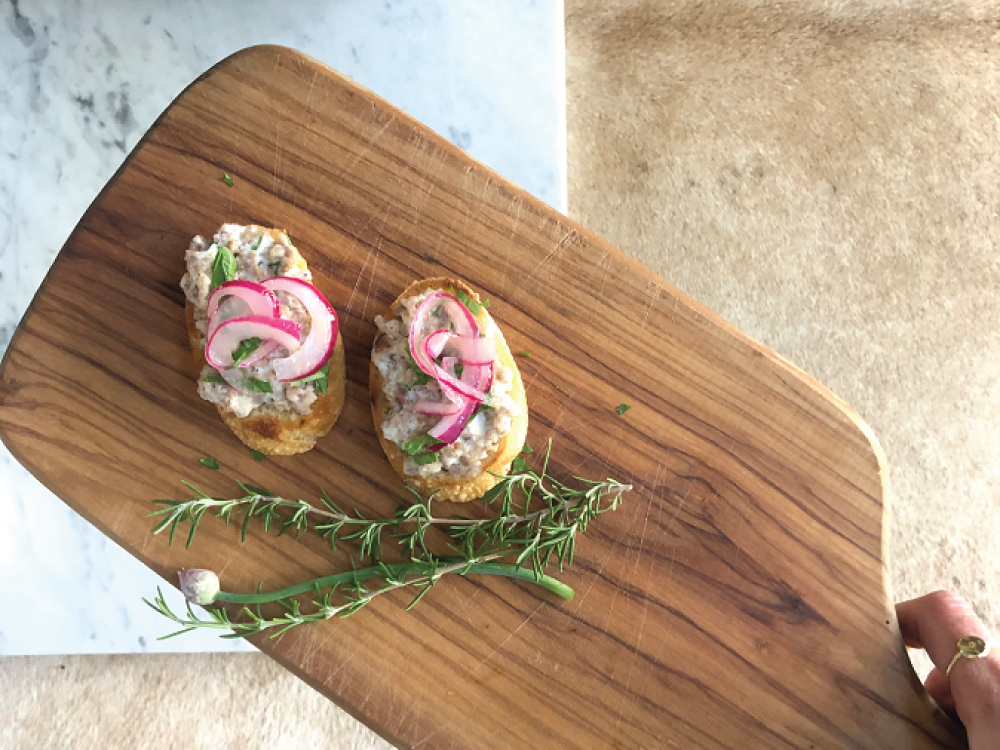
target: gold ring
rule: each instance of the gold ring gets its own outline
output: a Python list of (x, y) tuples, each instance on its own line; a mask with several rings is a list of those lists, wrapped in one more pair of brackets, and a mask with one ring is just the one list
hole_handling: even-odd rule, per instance
[(984, 639), (977, 636), (965, 636), (958, 641), (957, 645), (958, 651), (949, 664), (946, 671), (946, 678), (950, 678), (950, 672), (960, 658), (978, 659), (987, 656), (991, 649), (991, 644), (988, 644)]

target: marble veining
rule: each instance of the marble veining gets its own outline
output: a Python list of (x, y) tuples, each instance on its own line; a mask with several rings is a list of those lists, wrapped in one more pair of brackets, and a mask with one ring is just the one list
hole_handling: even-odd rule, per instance
[[(280, 4), (225, 0), (134, 1), (12, 0), (0, 6), (0, 287), (0, 354), (71, 228), (154, 119), (191, 80), (230, 53), (256, 43), (277, 43), (300, 49), (361, 82), (560, 211), (566, 209), (563, 0), (396, 0), (286, 0)], [(23, 469), (0, 444), (0, 603), (0, 655), (250, 649), (247, 645), (199, 633), (158, 643), (170, 625), (140, 602), (154, 593), (160, 579), (69, 509)], [(170, 589), (172, 604), (181, 597)]]

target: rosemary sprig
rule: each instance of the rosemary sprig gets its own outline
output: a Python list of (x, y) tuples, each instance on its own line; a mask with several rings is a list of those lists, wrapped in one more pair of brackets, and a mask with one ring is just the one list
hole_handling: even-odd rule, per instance
[[(432, 511), (433, 495), (424, 499), (414, 492), (417, 503), (397, 510), (393, 518), (373, 519), (343, 511), (325, 492), (321, 492), (322, 507), (273, 495), (265, 489), (240, 483), (244, 495), (236, 498), (213, 498), (187, 482), (183, 483), (197, 495), (193, 500), (157, 500), (166, 507), (149, 514), (163, 517), (152, 530), (155, 535), (169, 529), (170, 544), (180, 526), (186, 524), (189, 547), (204, 516), (210, 511), (230, 525), (241, 513), (241, 539), (245, 539), (251, 520), (260, 517), (265, 530), (277, 527), (279, 536), (293, 530), (297, 535), (308, 530), (329, 539), (333, 547), (338, 540), (357, 542), (362, 555), (371, 558), (371, 566), (328, 576), (267, 593), (243, 594), (221, 591), (216, 573), (201, 569), (181, 571), (181, 588), (189, 602), (185, 614), (172, 612), (161, 594), (148, 605), (183, 628), (167, 638), (198, 628), (228, 629), (233, 632), (222, 637), (243, 637), (277, 627), (276, 636), (295, 626), (354, 614), (377, 596), (406, 586), (420, 589), (408, 608), (416, 604), (445, 575), (457, 573), (505, 576), (536, 584), (565, 598), (572, 598), (573, 590), (542, 571), (554, 559), (560, 568), (572, 563), (577, 534), (584, 531), (592, 519), (619, 506), (622, 495), (632, 487), (612, 480), (592, 481), (574, 477), (582, 486), (571, 488), (548, 475), (551, 439), (537, 474), (521, 456), (513, 461), (510, 474), (497, 476), (499, 481), (482, 499), (499, 514), (487, 519), (437, 517)], [(388, 564), (381, 561), (383, 539), (388, 529), (406, 556), (405, 562)], [(427, 547), (427, 532), (436, 527), (445, 533), (453, 556), (439, 557)], [(207, 606), (207, 619), (194, 614), (191, 602), (203, 605), (222, 603), (241, 605), (242, 619), (233, 620), (225, 608)], [(260, 606), (269, 603), (279, 603), (286, 611), (274, 617), (263, 616)], [(297, 597), (313, 591), (313, 611), (304, 612)], [(370, 588), (364, 582), (379, 578), (383, 584)]]
[[(400, 588), (412, 586), (421, 590), (406, 608), (411, 609), (443, 576), (450, 574), (481, 574), (508, 577), (536, 584), (568, 600), (573, 598), (574, 592), (570, 587), (547, 575), (536, 577), (533, 571), (519, 566), (492, 562), (500, 555), (492, 554), (479, 559), (449, 558), (418, 560), (396, 564), (384, 564), (319, 578), (272, 592), (243, 594), (220, 591), (214, 596), (214, 602), (241, 604), (245, 620), (233, 620), (225, 609), (220, 607), (204, 607), (208, 618), (198, 617), (188, 600), (185, 613), (172, 612), (160, 589), (154, 602), (144, 599), (147, 605), (183, 628), (162, 637), (161, 641), (200, 628), (231, 630), (223, 638), (247, 637), (267, 629), (279, 628), (271, 637), (277, 637), (294, 626), (319, 622), (337, 617), (345, 618), (356, 613), (378, 596)], [(281, 604), (286, 612), (273, 617), (264, 617), (259, 606), (275, 602)], [(300, 602), (292, 597), (311, 592), (317, 596), (311, 602), (315, 611), (303, 612)], [(384, 583), (376, 588), (368, 588), (363, 582), (380, 578)], [(333, 598), (339, 593), (344, 602), (334, 605)]]
[[(155, 500), (166, 507), (148, 514), (163, 517), (152, 530), (155, 535), (169, 529), (169, 544), (182, 524), (189, 524), (186, 544), (189, 548), (205, 514), (211, 509), (229, 525), (237, 513), (242, 513), (241, 541), (245, 541), (250, 522), (255, 517), (261, 518), (265, 532), (277, 527), (279, 536), (291, 530), (297, 535), (310, 530), (329, 540), (333, 549), (339, 541), (357, 542), (361, 555), (377, 560), (381, 557), (384, 531), (398, 532), (406, 526), (413, 530), (398, 535), (401, 545), (411, 556), (426, 553), (426, 532), (433, 527), (440, 527), (454, 540), (452, 550), (469, 558), (501, 548), (518, 549), (518, 565), (529, 561), (537, 572), (554, 556), (560, 565), (572, 561), (576, 532), (583, 532), (593, 518), (617, 507), (624, 492), (632, 488), (610, 479), (599, 482), (573, 477), (585, 486), (576, 490), (547, 475), (551, 440), (544, 455), (541, 475), (532, 470), (521, 456), (515, 459), (510, 475), (499, 476), (500, 480), (483, 498), (487, 504), (498, 505), (499, 516), (491, 519), (441, 518), (432, 513), (433, 494), (425, 500), (412, 491), (417, 503), (400, 509), (392, 519), (370, 519), (357, 512), (352, 516), (337, 506), (325, 491), (321, 491), (322, 508), (300, 499), (291, 500), (270, 494), (266, 490), (240, 483), (244, 496), (228, 499), (211, 497), (188, 482), (183, 483), (197, 495), (193, 500)], [(535, 493), (545, 504), (539, 510), (529, 510)], [(522, 503), (515, 503), (515, 491), (523, 497)]]

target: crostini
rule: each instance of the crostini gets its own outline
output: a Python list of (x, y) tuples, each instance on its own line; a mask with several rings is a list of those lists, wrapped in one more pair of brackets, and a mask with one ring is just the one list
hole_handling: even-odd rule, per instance
[(186, 252), (186, 271), (180, 284), (185, 294), (188, 335), (199, 373), (198, 394), (215, 406), (226, 425), (249, 447), (269, 455), (289, 455), (307, 451), (332, 428), (340, 413), (345, 399), (345, 370), (344, 349), (334, 308), (312, 283), (309, 268), (285, 232), (253, 225), (224, 224), (209, 241), (196, 235)]
[(426, 497), (434, 492), (436, 499), (463, 502), (480, 498), (499, 481), (496, 475), (506, 473), (525, 443), (528, 423), (528, 411), (522, 379), (504, 337), (476, 292), (457, 279), (433, 278), (412, 283), (375, 322), (379, 331), (373, 345), (370, 378), (372, 412), (378, 436), (391, 465), (407, 485)]

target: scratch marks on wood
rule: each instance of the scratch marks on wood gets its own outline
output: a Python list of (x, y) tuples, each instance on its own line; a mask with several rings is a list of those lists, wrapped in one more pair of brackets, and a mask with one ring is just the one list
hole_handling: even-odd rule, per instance
[(484, 667), (490, 659), (505, 647), (508, 642), (512, 639), (520, 632), (546, 603), (540, 601), (533, 611), (499, 644), (472, 670), (471, 674), (474, 675)]
[[(662, 507), (657, 490), (660, 487), (664, 472), (664, 464), (659, 462), (646, 496), (646, 509), (639, 535), (639, 541), (636, 551), (636, 558), (630, 576), (634, 580), (651, 580), (654, 572), (655, 557), (649, 554), (647, 570), (640, 574), (639, 568), (643, 558), (643, 548), (649, 526), (650, 515), (655, 505), (658, 516)], [(637, 630), (634, 645), (630, 646), (632, 658), (615, 724), (616, 734), (635, 693), (630, 689), (637, 669), (645, 669), (647, 676), (651, 668), (641, 654), (641, 649), (649, 608), (648, 595), (642, 598), (642, 611)]]
[(315, 87), (316, 82), (320, 75), (321, 70), (317, 69), (313, 74), (310, 80), (306, 100), (305, 106), (307, 110), (312, 111), (311, 105), (311, 101)]
[(602, 258), (595, 264), (596, 268), (601, 270), (601, 277), (598, 294), (599, 298), (604, 299), (604, 293), (610, 269), (611, 257), (609, 253), (602, 251)]
[(377, 243), (374, 249), (374, 258), (373, 262), (367, 290), (365, 296), (362, 312), (360, 318), (362, 322), (367, 318), (367, 307), (370, 300), (375, 281), (383, 238), (379, 236)]
[(650, 286), (655, 288), (655, 292), (650, 296), (647, 288), (647, 296), (649, 296), (649, 301), (646, 307), (642, 322), (640, 326), (640, 330), (645, 330), (649, 318), (655, 304), (658, 300), (662, 292), (662, 288), (659, 285), (651, 283)]
[(351, 171), (375, 146), (389, 128), (395, 121), (396, 117), (392, 114), (382, 126), (367, 142), (358, 152), (353, 159), (337, 176), (337, 180), (341, 179)]
[(434, 182), (428, 179), (423, 179), (423, 188), (419, 194), (419, 198), (412, 202), (412, 211), (410, 224), (412, 228), (416, 228), (431, 196), (436, 188)]
[(377, 251), (376, 247), (370, 247), (353, 286), (351, 294), (345, 307), (344, 319), (350, 318), (358, 291), (365, 275), (365, 271), (373, 256)]
[[(282, 122), (280, 116), (276, 123), (275, 138), (275, 153), (273, 169), (272, 189), (272, 193), (276, 201), (276, 211), (280, 201), (279, 188), (281, 181), (280, 175), (281, 159), (281, 148), (280, 143)], [(272, 225), (277, 225), (281, 223), (278, 216), (276, 214)]]
[(520, 197), (516, 197), (512, 205), (514, 212), (514, 219), (511, 229), (507, 246), (503, 252), (505, 257), (504, 264), (501, 276), (501, 286), (500, 284), (501, 295), (505, 294), (510, 265), (517, 242), (517, 234), (520, 223), (523, 201)]
[(571, 243), (578, 235), (574, 229), (569, 229), (559, 240), (556, 244), (543, 258), (529, 274), (531, 277), (535, 277), (543, 267), (552, 260), (560, 255), (567, 245)]

